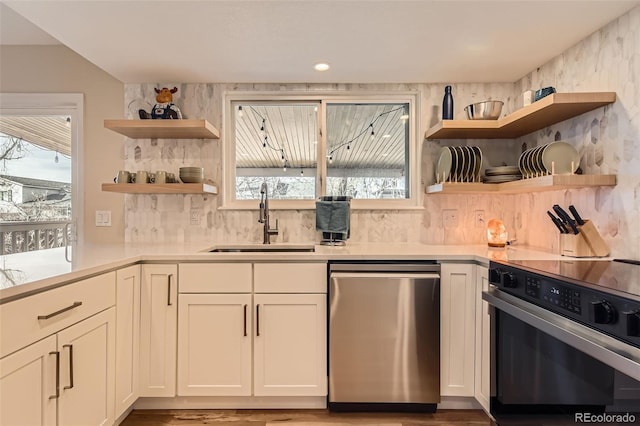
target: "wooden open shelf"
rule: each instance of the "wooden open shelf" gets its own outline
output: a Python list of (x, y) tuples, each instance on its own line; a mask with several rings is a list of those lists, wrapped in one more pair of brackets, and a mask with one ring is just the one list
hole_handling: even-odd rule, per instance
[(425, 139), (511, 139), (519, 137), (606, 105), (615, 102), (616, 98), (615, 92), (589, 92), (585, 93), (555, 93), (497, 120), (443, 120), (425, 132)]
[(218, 194), (218, 187), (204, 183), (179, 183), (157, 184), (153, 183), (145, 184), (126, 183), (122, 184), (106, 183), (102, 185), (102, 191), (135, 194)]
[(616, 186), (616, 175), (548, 175), (540, 177), (501, 183), (463, 183), (447, 182), (431, 185), (426, 188), (426, 194), (468, 194), (472, 193), (479, 194), (512, 194), (536, 192), (555, 190), (583, 188), (587, 187)]
[(133, 139), (218, 139), (220, 135), (218, 130), (206, 120), (190, 119), (171, 120), (155, 119), (149, 119), (145, 120), (139, 119), (125, 120), (104, 120), (104, 127)]

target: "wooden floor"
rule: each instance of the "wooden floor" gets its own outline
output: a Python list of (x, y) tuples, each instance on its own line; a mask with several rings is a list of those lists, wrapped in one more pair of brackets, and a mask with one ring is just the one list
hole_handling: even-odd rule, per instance
[(482, 410), (439, 410), (434, 414), (376, 413), (335, 413), (324, 410), (134, 410), (120, 425), (125, 426), (199, 425), (234, 426), (340, 426), (357, 425), (380, 426), (472, 425), (493, 425), (490, 419)]

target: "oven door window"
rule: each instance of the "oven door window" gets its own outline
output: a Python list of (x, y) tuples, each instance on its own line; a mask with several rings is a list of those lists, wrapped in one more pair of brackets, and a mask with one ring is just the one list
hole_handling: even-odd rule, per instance
[(497, 317), (496, 364), (496, 400), (502, 408), (508, 407), (519, 412), (530, 410), (537, 412), (546, 407), (550, 411), (564, 412), (587, 409), (604, 410), (604, 406), (612, 404), (614, 399), (614, 369), (504, 312), (496, 310)]

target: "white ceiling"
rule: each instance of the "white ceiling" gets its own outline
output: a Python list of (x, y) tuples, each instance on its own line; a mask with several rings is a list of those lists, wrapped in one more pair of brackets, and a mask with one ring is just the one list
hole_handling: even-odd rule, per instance
[[(0, 0), (12, 9), (0, 7), (1, 44), (51, 44), (57, 40), (125, 83), (172, 82), (290, 82), (321, 83), (510, 82), (516, 80), (639, 4), (640, 0), (268, 0), (135, 1), (60, 0)], [(331, 70), (322, 73), (313, 70), (313, 64), (321, 61), (331, 63)], [(29, 21), (41, 29), (30, 40)]]

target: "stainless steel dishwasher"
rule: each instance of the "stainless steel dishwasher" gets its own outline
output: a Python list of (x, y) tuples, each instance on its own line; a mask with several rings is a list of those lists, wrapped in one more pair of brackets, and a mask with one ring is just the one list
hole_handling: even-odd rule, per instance
[(434, 412), (440, 399), (440, 267), (437, 263), (334, 263), (330, 263), (329, 310), (329, 409), (335, 411), (411, 411)]

